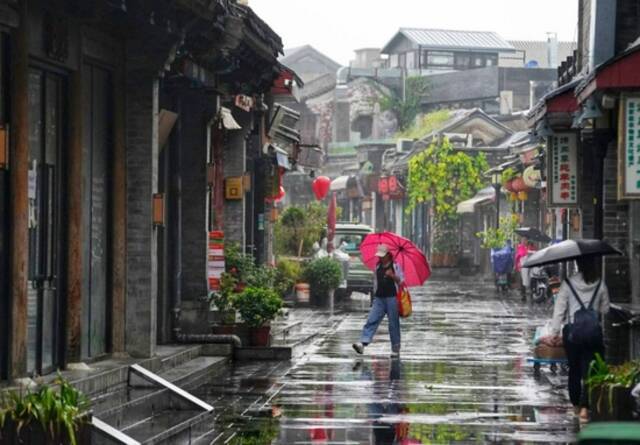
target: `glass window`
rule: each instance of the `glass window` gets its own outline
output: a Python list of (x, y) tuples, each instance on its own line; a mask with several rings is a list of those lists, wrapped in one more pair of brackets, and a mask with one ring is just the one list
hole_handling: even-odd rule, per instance
[(497, 65), (498, 58), (496, 57), (498, 56), (487, 56), (486, 59), (486, 66), (493, 66)]
[(462, 54), (456, 54), (455, 57), (455, 68), (458, 69), (468, 69), (470, 65), (471, 60), (471, 56), (470, 55), (465, 53), (460, 53)]
[(405, 68), (406, 66), (406, 54), (404, 53), (399, 55), (399, 66)]
[(398, 55), (396, 54), (391, 54), (390, 57), (390, 67), (393, 68), (398, 67)]
[(334, 247), (338, 248), (342, 247), (345, 252), (354, 252), (358, 251), (360, 244), (366, 235), (367, 234), (365, 234), (336, 233), (334, 240)]
[(480, 55), (476, 55), (474, 58), (474, 66), (477, 67), (481, 67), (485, 66), (485, 60), (484, 56)]
[(451, 66), (455, 65), (454, 64), (454, 54), (451, 52), (433, 51), (429, 51), (427, 55), (427, 65)]
[(410, 52), (406, 53), (406, 66), (408, 69), (412, 69), (416, 68), (415, 58), (416, 59), (415, 54), (416, 56), (415, 52)]

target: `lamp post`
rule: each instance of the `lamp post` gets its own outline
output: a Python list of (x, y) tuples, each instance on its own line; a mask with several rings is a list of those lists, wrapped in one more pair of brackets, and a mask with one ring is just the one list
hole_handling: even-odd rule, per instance
[(493, 186), (495, 190), (496, 202), (496, 229), (499, 229), (500, 225), (500, 193), (502, 185), (502, 180), (501, 182), (502, 177), (501, 172), (493, 172), (491, 178)]

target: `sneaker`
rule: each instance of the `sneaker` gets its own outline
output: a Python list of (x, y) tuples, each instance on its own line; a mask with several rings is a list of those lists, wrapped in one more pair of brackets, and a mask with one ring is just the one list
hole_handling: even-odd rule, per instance
[(353, 343), (352, 346), (355, 351), (359, 354), (363, 354), (364, 349), (364, 345), (363, 344), (358, 342), (359, 343)]
[(398, 344), (397, 346), (393, 346), (392, 349), (391, 356), (395, 357), (399, 356), (400, 352), (400, 347)]

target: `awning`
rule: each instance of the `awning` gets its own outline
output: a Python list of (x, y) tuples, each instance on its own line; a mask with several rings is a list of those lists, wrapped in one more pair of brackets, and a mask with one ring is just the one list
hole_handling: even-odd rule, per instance
[(341, 191), (346, 190), (348, 181), (349, 180), (349, 176), (341, 176), (331, 181), (330, 187), (330, 191)]
[(488, 202), (495, 201), (495, 189), (492, 187), (488, 187), (481, 190), (472, 198), (468, 200), (462, 202), (458, 204), (457, 209), (457, 214), (463, 214), (474, 213), (476, 205)]
[(594, 69), (590, 74), (576, 89), (576, 94), (580, 103), (586, 101), (595, 91), (602, 90), (613, 90), (636, 89), (640, 89), (640, 43), (636, 43), (635, 45), (619, 55), (608, 60)]
[(222, 118), (222, 123), (225, 129), (230, 130), (239, 130), (243, 128), (234, 120), (231, 110), (225, 107), (221, 107), (219, 113), (221, 120)]

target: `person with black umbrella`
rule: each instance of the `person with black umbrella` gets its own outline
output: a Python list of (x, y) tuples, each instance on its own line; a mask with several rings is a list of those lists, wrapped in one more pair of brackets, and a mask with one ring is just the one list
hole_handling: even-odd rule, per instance
[(600, 240), (568, 240), (532, 254), (524, 263), (525, 267), (539, 266), (572, 260), (576, 261), (578, 272), (564, 281), (556, 297), (551, 325), (551, 337), (543, 340), (555, 345), (563, 345), (567, 356), (569, 367), (568, 389), (571, 401), (580, 417), (580, 421), (588, 421), (588, 392), (584, 386), (590, 364), (597, 353), (604, 357), (604, 345), (601, 321), (604, 315), (609, 311), (610, 303), (608, 288), (601, 277), (601, 255), (620, 254), (618, 250)]

